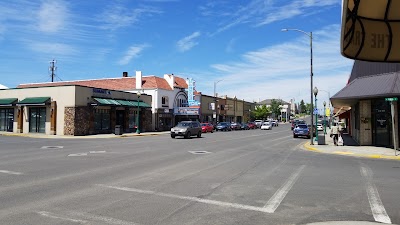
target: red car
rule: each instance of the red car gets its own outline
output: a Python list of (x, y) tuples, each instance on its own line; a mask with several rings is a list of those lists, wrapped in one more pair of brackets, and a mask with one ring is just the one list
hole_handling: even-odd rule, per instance
[(210, 132), (213, 133), (214, 128), (212, 124), (208, 123), (201, 123), (202, 131), (204, 133)]
[(248, 125), (249, 129), (257, 129), (257, 125), (253, 122), (250, 122), (246, 125)]

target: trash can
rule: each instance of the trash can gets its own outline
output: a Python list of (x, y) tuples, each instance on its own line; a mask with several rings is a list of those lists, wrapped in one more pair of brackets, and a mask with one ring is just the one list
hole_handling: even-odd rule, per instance
[(321, 134), (323, 135), (319, 134), (318, 135), (318, 145), (325, 145), (326, 144), (325, 141), (325, 135)]
[(115, 133), (114, 131), (115, 135), (122, 135), (121, 125), (116, 125), (115, 128)]

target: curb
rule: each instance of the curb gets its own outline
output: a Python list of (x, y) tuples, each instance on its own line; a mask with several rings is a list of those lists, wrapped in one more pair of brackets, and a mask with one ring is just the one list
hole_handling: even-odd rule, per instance
[(166, 134), (164, 133), (153, 133), (133, 134), (130, 135), (126, 134), (110, 136), (98, 136), (94, 135), (80, 136), (70, 136), (62, 135), (64, 136), (50, 135), (34, 135), (23, 133), (0, 133), (0, 136), (4, 136), (21, 137), (33, 138), (44, 139), (101, 139), (120, 138), (124, 138), (142, 136), (156, 136)]
[(375, 154), (363, 154), (346, 151), (335, 151), (331, 152), (325, 151), (312, 147), (311, 146), (309, 142), (307, 142), (303, 144), (303, 147), (307, 150), (315, 152), (323, 153), (328, 154), (338, 155), (354, 157), (358, 157), (376, 159), (383, 159), (396, 160), (400, 160), (400, 155), (398, 156), (391, 156)]

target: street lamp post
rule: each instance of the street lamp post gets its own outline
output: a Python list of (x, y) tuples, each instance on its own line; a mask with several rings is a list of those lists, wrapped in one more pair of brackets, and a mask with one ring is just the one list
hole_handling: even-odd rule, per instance
[(324, 108), (324, 137), (326, 134), (326, 103), (324, 100), (323, 104)]
[(140, 122), (139, 113), (140, 115), (139, 101), (141, 96), (141, 92), (137, 92), (137, 98), (138, 96), (137, 105), (137, 112), (136, 121), (136, 125), (137, 129), (136, 130), (136, 134), (140, 134), (140, 128), (139, 124)]
[(217, 101), (216, 91), (216, 87), (218, 83), (222, 81), (223, 80), (217, 80), (219, 81), (214, 81), (214, 106), (215, 118), (213, 118), (214, 122), (214, 126), (216, 124), (218, 117)]
[(330, 128), (332, 118), (331, 117), (332, 114), (330, 113), (332, 112), (331, 109), (330, 94), (330, 92), (328, 91), (322, 90), (318, 90), (321, 91), (326, 92), (328, 95), (329, 100), (328, 103), (329, 113), (330, 111), (329, 120), (329, 126)]
[[(317, 126), (318, 118), (318, 114), (316, 111), (315, 116), (315, 131), (316, 137), (315, 139), (318, 143), (318, 131)], [(315, 109), (317, 109), (317, 98), (318, 90), (316, 86), (313, 91), (315, 96)]]
[[(310, 96), (311, 102), (310, 100), (311, 108), (311, 130), (313, 130), (313, 90), (313, 58), (312, 37), (312, 32), (309, 32), (309, 33), (299, 29), (282, 29), (281, 31), (285, 32), (288, 31), (295, 31), (300, 32), (306, 35), (310, 38), (310, 83), (311, 83), (310, 87), (311, 87), (310, 92)], [(313, 135), (310, 135), (310, 145), (314, 145), (313, 139)]]

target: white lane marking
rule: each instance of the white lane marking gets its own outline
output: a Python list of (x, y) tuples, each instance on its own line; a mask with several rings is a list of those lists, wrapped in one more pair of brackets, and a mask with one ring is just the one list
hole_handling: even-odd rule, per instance
[(360, 171), (364, 178), (366, 179), (366, 183), (367, 187), (366, 189), (368, 198), (373, 216), (375, 220), (375, 221), (383, 223), (391, 224), (391, 221), (388, 215), (380, 198), (379, 192), (378, 191), (375, 185), (373, 184), (372, 179), (372, 172), (369, 168), (361, 166)]
[(238, 209), (254, 211), (263, 212), (267, 212), (264, 208), (260, 207), (253, 206), (234, 203), (225, 202), (194, 197), (187, 196), (183, 196), (172, 194), (158, 192), (145, 190), (138, 189), (125, 187), (110, 186), (106, 185), (98, 184), (98, 186), (124, 191), (139, 193), (143, 194), (154, 195), (162, 197), (172, 198), (177, 199), (186, 200), (194, 202), (198, 202), (213, 205), (229, 208), (234, 208)]
[(62, 216), (56, 215), (56, 214), (44, 211), (39, 211), (41, 212), (36, 212), (42, 216), (50, 218), (63, 220), (77, 223), (84, 224), (88, 222), (89, 221), (75, 219), (69, 218)]
[(8, 174), (15, 175), (21, 175), (24, 173), (11, 171), (5, 170), (0, 170), (0, 173)]
[[(118, 225), (138, 225), (137, 223), (121, 220), (109, 217), (101, 216), (87, 213), (79, 212), (73, 212), (69, 211), (64, 213), (67, 215), (58, 215), (54, 213), (43, 211), (37, 213), (40, 214), (40, 215), (51, 218), (64, 220), (78, 223), (83, 224), (92, 224), (90, 223), (94, 221), (97, 222), (101, 222), (109, 224)], [(83, 219), (74, 219), (77, 217), (78, 218), (85, 218)], [(75, 217), (75, 218), (69, 218), (71, 217)]]
[(68, 156), (86, 156), (89, 154), (87, 153), (77, 153), (73, 154), (69, 154)]
[(274, 195), (270, 198), (264, 207), (264, 210), (269, 213), (271, 213), (275, 212), (275, 211), (287, 194), (294, 184), (298, 178), (301, 172), (305, 167), (307, 165), (302, 165), (300, 168), (291, 175), (283, 186), (276, 191)]
[(106, 153), (106, 151), (89, 151), (90, 154), (97, 154), (102, 153)]

